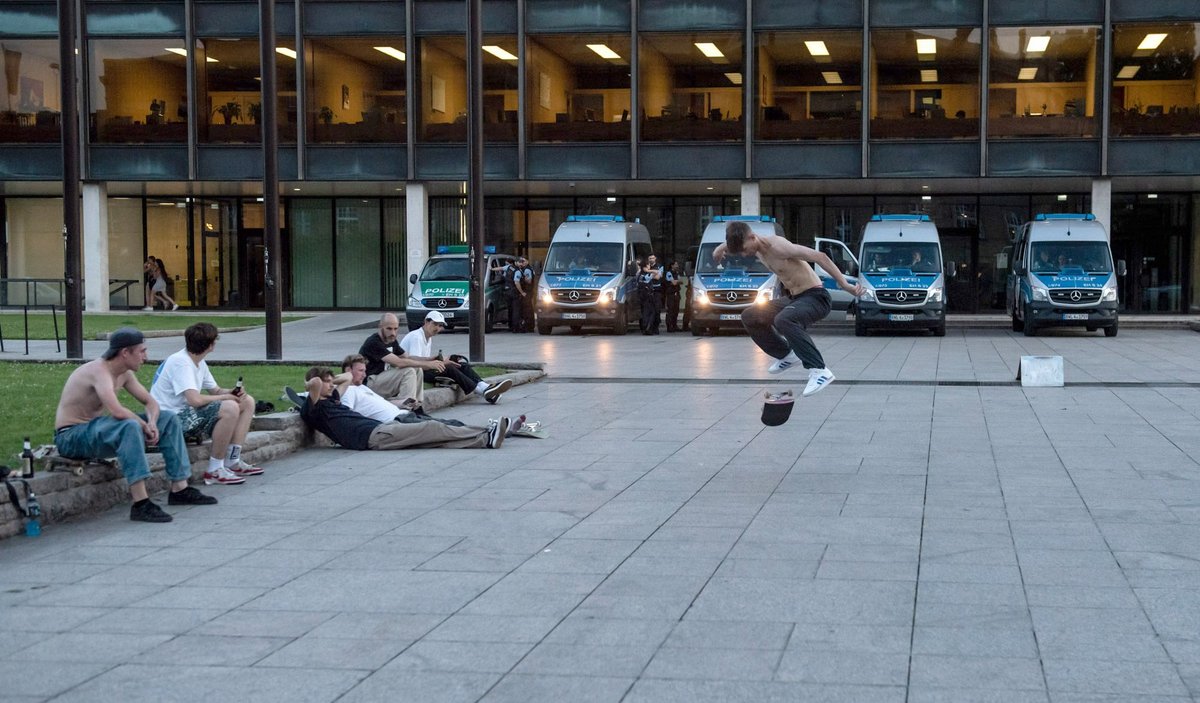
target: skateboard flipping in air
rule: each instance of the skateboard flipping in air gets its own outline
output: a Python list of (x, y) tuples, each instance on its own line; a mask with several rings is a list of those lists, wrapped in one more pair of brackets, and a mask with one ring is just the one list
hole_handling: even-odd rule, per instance
[(773, 392), (767, 391), (764, 395), (764, 401), (762, 413), (762, 423), (767, 426), (778, 426), (784, 424), (789, 418), (793, 410), (795, 399), (793, 391), (788, 390), (780, 392)]

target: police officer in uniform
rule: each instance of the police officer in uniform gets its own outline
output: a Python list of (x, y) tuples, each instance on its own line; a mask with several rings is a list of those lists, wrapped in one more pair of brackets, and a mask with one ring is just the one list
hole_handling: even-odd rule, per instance
[(678, 262), (673, 262), (665, 274), (664, 296), (666, 315), (666, 327), (668, 333), (673, 333), (678, 331), (681, 286), (683, 275)]
[(656, 256), (651, 254), (646, 260), (640, 271), (638, 279), (638, 287), (641, 310), (641, 327), (643, 335), (655, 335), (659, 333), (663, 278), (663, 268), (658, 265)]
[(519, 333), (523, 331), (522, 307), (524, 298), (523, 291), (520, 287), (521, 283), (521, 278), (518, 259), (503, 266), (502, 273), (504, 279), (505, 293), (508, 303), (508, 324), (510, 332)]
[(522, 256), (517, 258), (517, 267), (514, 273), (515, 282), (519, 284), (518, 301), (518, 311), (519, 317), (518, 330), (523, 333), (531, 331), (533, 324), (533, 302), (535, 291), (532, 268), (526, 258)]

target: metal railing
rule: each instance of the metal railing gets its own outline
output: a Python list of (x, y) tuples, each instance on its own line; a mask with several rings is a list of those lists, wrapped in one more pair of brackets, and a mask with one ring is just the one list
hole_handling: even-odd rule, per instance
[[(64, 279), (40, 278), (0, 278), (0, 307), (14, 307), (29, 306), (33, 308), (41, 308), (49, 305), (66, 308), (65, 289)], [(109, 279), (109, 300), (111, 306), (115, 297), (120, 296), (123, 300), (123, 307), (131, 309), (134, 307), (130, 300), (130, 291), (140, 284), (139, 279)]]
[[(28, 317), (30, 308), (40, 309), (30, 305), (21, 305), (24, 328), (25, 355), (29, 355), (29, 319)], [(56, 349), (58, 353), (62, 353), (61, 338), (57, 317), (57, 307), (53, 305), (44, 306), (50, 310), (53, 322)], [(5, 352), (4, 341), (3, 324), (0, 321), (0, 353)]]

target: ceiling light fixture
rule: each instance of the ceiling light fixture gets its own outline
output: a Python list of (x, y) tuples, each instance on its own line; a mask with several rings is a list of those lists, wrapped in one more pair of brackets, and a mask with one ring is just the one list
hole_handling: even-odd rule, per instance
[(402, 62), (406, 61), (406, 53), (390, 46), (375, 46), (374, 49), (397, 60)]
[(1164, 41), (1167, 36), (1167, 33), (1148, 33), (1137, 47), (1137, 50), (1142, 51), (1152, 51), (1158, 48), (1160, 44)]
[(1018, 76), (1018, 80), (1035, 80), (1038, 71), (1038, 67), (1022, 67), (1019, 72)]
[(830, 53), (824, 41), (818, 40), (807, 40), (803, 42), (812, 57), (826, 57), (830, 55)]
[(936, 39), (932, 38), (916, 39), (917, 49), (917, 53), (920, 55), (931, 55), (936, 54)]
[(292, 59), (296, 59), (297, 55), (296, 51), (290, 48), (282, 47), (277, 47), (276, 52), (282, 55)]
[(714, 43), (708, 42), (696, 42), (694, 44), (703, 55), (709, 58), (724, 58), (724, 54), (720, 50)]
[(921, 82), (928, 83), (938, 81), (937, 69), (922, 69), (920, 72), (920, 76)]
[(588, 44), (585, 46), (603, 58), (609, 60), (618, 60), (622, 57), (618, 54), (605, 44), (601, 43), (599, 44)]
[(736, 72), (730, 72), (724, 74), (727, 79), (734, 85), (742, 85), (743, 81), (742, 73)]
[(1064, 194), (1059, 194), (1056, 199), (1060, 202), (1066, 202), (1068, 199), (1068, 195)]
[(1028, 38), (1026, 49), (1026, 53), (1040, 53), (1045, 52), (1050, 41), (1050, 36), (1033, 36)]
[(518, 60), (518, 57), (501, 47), (496, 45), (483, 45), (482, 49), (492, 55), (500, 59), (508, 61), (513, 61)]
[[(164, 50), (187, 58), (188, 54), (185, 49), (176, 47), (169, 47)], [(216, 59), (211, 57), (206, 57), (206, 62), (211, 63), (216, 63), (220, 62)]]
[(1133, 79), (1140, 70), (1140, 65), (1127, 65), (1122, 67), (1115, 77), (1118, 79)]
[(840, 75), (837, 71), (828, 71), (820, 73), (827, 84), (834, 85), (841, 85), (843, 81)]

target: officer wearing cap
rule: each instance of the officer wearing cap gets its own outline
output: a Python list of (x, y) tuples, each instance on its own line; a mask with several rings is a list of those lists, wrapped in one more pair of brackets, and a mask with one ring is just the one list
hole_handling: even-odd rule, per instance
[[(160, 409), (156, 401), (134, 375), (146, 360), (146, 347), (143, 334), (134, 328), (119, 328), (110, 335), (108, 348), (100, 358), (83, 364), (70, 375), (64, 386), (55, 417), (55, 443), (61, 456), (76, 459), (98, 459), (117, 458), (134, 502), (131, 507), (130, 520), (147, 522), (171, 522), (173, 517), (148, 498), (146, 480), (150, 475), (144, 447), (157, 445), (162, 453), (171, 485), (168, 505), (212, 505), (218, 500), (188, 485), (191, 474), (191, 466), (180, 425), (174, 413)], [(145, 406), (145, 413), (136, 414), (123, 406), (116, 395), (122, 388)]]

